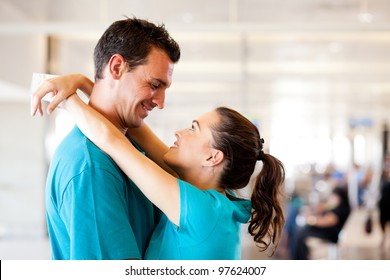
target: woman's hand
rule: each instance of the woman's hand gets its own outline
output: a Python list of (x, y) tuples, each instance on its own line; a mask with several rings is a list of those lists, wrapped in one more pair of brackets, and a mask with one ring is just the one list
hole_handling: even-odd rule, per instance
[(31, 95), (31, 115), (34, 116), (38, 113), (41, 117), (43, 115), (42, 104), (42, 100), (46, 95), (50, 95), (52, 99), (47, 107), (47, 113), (49, 114), (63, 101), (73, 94), (75, 94), (77, 89), (79, 89), (89, 96), (91, 94), (94, 83), (86, 77), (80, 74), (69, 74), (49, 79), (44, 81), (35, 92)]

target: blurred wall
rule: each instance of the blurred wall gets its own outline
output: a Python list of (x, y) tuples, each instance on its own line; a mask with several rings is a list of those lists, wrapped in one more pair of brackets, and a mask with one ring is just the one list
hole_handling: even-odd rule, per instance
[(0, 239), (4, 238), (25, 237), (37, 237), (46, 235), (44, 207), (44, 190), (46, 169), (46, 165), (44, 157), (44, 122), (40, 119), (34, 119), (29, 115), (29, 101), (1, 101), (0, 106), (1, 134), (0, 143)]

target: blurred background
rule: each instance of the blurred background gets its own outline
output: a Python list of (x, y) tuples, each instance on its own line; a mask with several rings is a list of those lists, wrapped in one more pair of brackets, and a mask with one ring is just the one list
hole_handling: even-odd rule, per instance
[[(0, 150), (0, 259), (50, 259), (50, 250), (45, 225), (44, 194), (46, 173), (53, 150), (72, 125), (67, 117), (59, 111), (52, 118), (30, 118), (29, 100), (31, 80), (33, 72), (54, 74), (81, 73), (93, 79), (93, 49), (100, 36), (113, 21), (134, 16), (165, 24), (166, 28), (181, 46), (182, 58), (175, 68), (172, 87), (167, 92), (165, 110), (154, 111), (146, 121), (167, 144), (173, 143), (174, 130), (188, 126), (193, 118), (219, 105), (230, 106), (240, 111), (258, 126), (268, 152), (282, 160), (286, 168), (285, 205), (289, 223), (299, 226), (305, 224), (303, 210), (312, 210), (324, 203), (335, 186), (348, 188), (351, 211), (337, 244), (313, 242), (312, 258), (333, 258), (335, 251), (337, 259), (389, 259), (389, 246), (382, 246), (383, 233), (379, 223), (380, 210), (377, 204), (382, 196), (382, 186), (387, 181), (384, 176), (384, 160), (387, 153), (390, 97), (390, 0), (197, 0), (65, 0), (0, 0), (0, 121), (1, 127)], [(268, 259), (267, 252), (259, 253), (243, 228), (243, 259)], [(290, 232), (286, 231), (281, 247), (274, 259), (290, 258), (288, 252)], [(367, 229), (367, 217), (371, 217), (371, 228)], [(296, 213), (291, 213), (290, 205), (296, 206)]]

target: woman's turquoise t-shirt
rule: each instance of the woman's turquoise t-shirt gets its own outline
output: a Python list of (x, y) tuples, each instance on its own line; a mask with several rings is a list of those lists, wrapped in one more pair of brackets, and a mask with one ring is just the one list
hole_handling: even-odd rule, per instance
[(180, 191), (180, 228), (170, 222), (164, 214), (153, 234), (145, 255), (145, 259), (160, 260), (158, 259), (179, 260), (206, 260), (241, 259), (240, 225), (249, 221), (251, 210), (251, 203), (249, 200), (237, 199), (231, 199), (214, 190), (203, 191), (184, 181), (178, 180)]

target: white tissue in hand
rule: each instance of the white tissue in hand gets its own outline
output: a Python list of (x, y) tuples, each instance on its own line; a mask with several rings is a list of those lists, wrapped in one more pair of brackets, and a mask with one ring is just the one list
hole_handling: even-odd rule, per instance
[[(31, 94), (37, 90), (38, 88), (45, 80), (53, 78), (59, 76), (57, 75), (51, 74), (37, 73), (33, 73), (32, 78), (30, 89)], [(52, 95), (49, 91), (42, 99), (42, 100), (50, 103), (54, 97), (50, 95)]]

